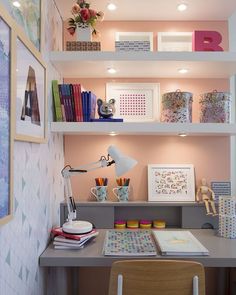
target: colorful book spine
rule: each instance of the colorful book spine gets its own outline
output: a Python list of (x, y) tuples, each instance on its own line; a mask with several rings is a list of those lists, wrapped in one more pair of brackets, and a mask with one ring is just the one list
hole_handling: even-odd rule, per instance
[(62, 115), (63, 121), (67, 121), (65, 107), (63, 95), (62, 84), (59, 84), (58, 86), (60, 98), (61, 105)]
[(58, 81), (57, 80), (53, 80), (52, 83), (52, 89), (54, 105), (55, 115), (55, 120), (56, 122), (60, 122), (63, 121), (62, 112), (60, 97), (58, 85)]

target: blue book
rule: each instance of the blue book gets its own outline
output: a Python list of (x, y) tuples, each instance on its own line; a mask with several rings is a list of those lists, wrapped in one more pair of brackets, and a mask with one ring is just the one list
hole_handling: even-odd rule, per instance
[(90, 119), (91, 122), (123, 122), (123, 119), (121, 118), (105, 118), (107, 119), (103, 118), (99, 118), (101, 119)]

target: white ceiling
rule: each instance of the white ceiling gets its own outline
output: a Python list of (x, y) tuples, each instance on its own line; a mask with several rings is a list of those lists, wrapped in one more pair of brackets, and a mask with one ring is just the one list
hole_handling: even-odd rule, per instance
[[(141, 21), (162, 20), (160, 21), (169, 20), (180, 20), (184, 21), (205, 20), (227, 20), (236, 10), (236, 0), (165, 0), (88, 0), (90, 3), (92, 8), (99, 11), (103, 11), (105, 14), (105, 20), (128, 20), (132, 21), (137, 20)], [(71, 8), (74, 3), (76, 3), (76, 0), (55, 0), (63, 19), (71, 18)], [(183, 12), (178, 12), (176, 9), (177, 5), (183, 2), (188, 4), (188, 9)], [(108, 11), (106, 7), (111, 1), (117, 5), (117, 10), (112, 12)]]

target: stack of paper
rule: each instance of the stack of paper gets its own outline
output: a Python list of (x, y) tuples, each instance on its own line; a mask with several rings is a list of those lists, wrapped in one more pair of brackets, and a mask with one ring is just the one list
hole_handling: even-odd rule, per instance
[(156, 241), (158, 245), (158, 247), (162, 255), (193, 255), (191, 256), (200, 255), (209, 255), (209, 251), (198, 241), (190, 231), (185, 231), (181, 230), (177, 231), (167, 230), (163, 230), (165, 231), (153, 231), (153, 234)]
[(85, 243), (86, 243), (97, 236), (99, 232), (94, 229), (90, 233), (78, 235), (79, 234), (70, 234), (63, 232), (62, 227), (52, 228), (52, 233), (54, 234), (53, 245), (54, 245), (54, 249), (79, 249), (83, 248)]

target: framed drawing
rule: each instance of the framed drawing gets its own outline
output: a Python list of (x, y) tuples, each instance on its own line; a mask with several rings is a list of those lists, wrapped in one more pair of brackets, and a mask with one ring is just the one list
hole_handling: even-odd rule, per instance
[(13, 215), (13, 195), (12, 197), (13, 183), (12, 178), (13, 172), (13, 143), (12, 120), (12, 96), (13, 98), (12, 89), (12, 60), (13, 42), (12, 25), (7, 15), (0, 9), (0, 78), (0, 124), (1, 128), (0, 137), (0, 224), (3, 224), (9, 221)]
[(148, 166), (148, 201), (165, 202), (195, 202), (195, 192), (194, 171), (194, 167), (190, 164), (186, 165), (182, 164), (152, 164)]
[(41, 46), (41, 33), (42, 29), (41, 26), (42, 22), (41, 21), (41, 17), (42, 5), (41, 0), (26, 0), (16, 1), (6, 0), (2, 0), (3, 5), (14, 19), (24, 31), (27, 36), (38, 50), (40, 50)]
[(127, 122), (146, 122), (158, 120), (159, 108), (159, 95), (160, 87), (159, 83), (106, 83), (106, 99), (108, 100), (112, 98), (116, 100), (115, 105), (116, 111), (114, 117), (122, 118)]
[(16, 41), (16, 86), (15, 119), (15, 139), (25, 141), (36, 142), (41, 143), (46, 141), (46, 107), (47, 103), (46, 98), (46, 68), (39, 54), (23, 36), (18, 35)]

